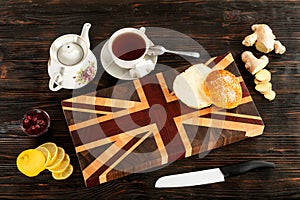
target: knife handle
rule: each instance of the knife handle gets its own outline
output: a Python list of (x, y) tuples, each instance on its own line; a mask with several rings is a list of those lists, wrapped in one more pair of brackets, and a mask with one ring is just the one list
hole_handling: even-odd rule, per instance
[(275, 168), (275, 164), (271, 162), (262, 161), (256, 160), (252, 160), (254, 161), (250, 161), (238, 164), (221, 167), (220, 169), (224, 176), (225, 177), (233, 176), (242, 174), (255, 169), (262, 168)]

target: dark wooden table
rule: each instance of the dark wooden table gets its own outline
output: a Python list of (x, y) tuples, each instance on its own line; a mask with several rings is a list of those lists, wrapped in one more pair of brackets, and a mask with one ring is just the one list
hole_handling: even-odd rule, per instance
[[(0, 130), (0, 199), (147, 199), (195, 199), (224, 198), (251, 199), (300, 198), (300, 84), (299, 80), (300, 68), (300, 1), (180, 1), (162, 0), (146, 1), (122, 0), (82, 1), (56, 1), (0, 1), (0, 8)], [(255, 138), (250, 138), (234, 144), (214, 150), (202, 159), (196, 156), (177, 161), (159, 170), (146, 173), (135, 174), (90, 188), (85, 187), (79, 165), (60, 103), (64, 99), (72, 97), (72, 90), (62, 90), (58, 92), (51, 92), (48, 88), (47, 62), (49, 58), (49, 48), (54, 39), (66, 33), (80, 33), (83, 22), (91, 22), (90, 39), (92, 49), (105, 40), (115, 31), (123, 27), (161, 27), (175, 30), (189, 36), (201, 44), (211, 56), (221, 55), (230, 51), (233, 55), (257, 107), (266, 125), (264, 134)], [(269, 54), (270, 63), (267, 68), (272, 72), (272, 85), (278, 96), (271, 103), (254, 90), (253, 76), (246, 71), (240, 58), (241, 53), (246, 49), (255, 50), (244, 46), (240, 43), (246, 35), (251, 33), (250, 26), (255, 23), (266, 23), (270, 25), (277, 36), (288, 49), (284, 55)], [(275, 169), (258, 170), (239, 176), (229, 178), (225, 183), (174, 189), (154, 189), (154, 182), (163, 175), (204, 169), (236, 163), (253, 159), (269, 161), (277, 164)], [(22, 150), (36, 147), (46, 141), (51, 141), (64, 148), (71, 158), (71, 162), (74, 166), (74, 172), (71, 177), (63, 181), (55, 181), (48, 172), (42, 172), (38, 177), (28, 178), (19, 172), (15, 164), (17, 156)], [(53, 120), (48, 134), (38, 138), (29, 138), (19, 129), (19, 120), (24, 112), (33, 108), (39, 108), (47, 110)], [(185, 66), (185, 62), (177, 56), (166, 55), (159, 58), (161, 63), (174, 67)], [(91, 82), (99, 89), (114, 85), (117, 80), (104, 73), (99, 82)]]

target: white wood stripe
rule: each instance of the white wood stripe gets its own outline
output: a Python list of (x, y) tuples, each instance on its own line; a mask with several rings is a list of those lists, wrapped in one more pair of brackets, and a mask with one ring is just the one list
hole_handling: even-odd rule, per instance
[(127, 133), (123, 133), (109, 137), (105, 138), (95, 141), (88, 143), (75, 147), (75, 149), (77, 153), (91, 149), (97, 147), (107, 144), (115, 142), (118, 138), (123, 137), (122, 134), (126, 134)]
[(157, 146), (161, 156), (161, 164), (166, 164), (168, 161), (168, 154), (167, 152), (161, 136), (159, 131), (156, 125), (155, 126), (155, 130), (153, 130), (154, 138), (156, 142)]
[(69, 126), (69, 131), (73, 132), (72, 131), (87, 127), (93, 125), (97, 124), (101, 122), (107, 121), (113, 119), (123, 116), (128, 115), (132, 113), (138, 112), (142, 110), (144, 110), (148, 108), (148, 104), (146, 103), (144, 104), (140, 104), (140, 106), (135, 107), (124, 110), (121, 110), (116, 112), (110, 113), (106, 115), (91, 119), (78, 123), (74, 124)]
[(139, 80), (140, 79), (135, 79), (133, 82), (135, 86), (136, 91), (139, 97), (141, 103), (147, 103), (148, 107), (149, 107), (147, 99), (141, 84)]
[(205, 64), (205, 65), (209, 65), (216, 57), (213, 57), (209, 59)]
[(221, 112), (215, 112), (212, 114), (218, 114), (223, 115), (237, 117), (250, 119), (261, 120), (263, 119), (259, 116), (255, 116), (244, 114), (235, 113)]
[(156, 75), (161, 88), (165, 98), (166, 102), (169, 103), (173, 101), (179, 100), (178, 99), (174, 92), (170, 93), (167, 85), (163, 76), (163, 73), (161, 72), (159, 73), (156, 74)]
[(76, 103), (92, 105), (105, 106), (109, 107), (122, 108), (128, 108), (136, 106), (137, 106), (142, 102), (130, 101), (131, 100), (114, 99), (101, 97), (89, 96), (82, 96), (75, 97), (71, 99), (65, 100), (65, 102)]
[[(131, 101), (129, 102), (134, 102), (134, 106), (126, 109), (127, 110), (123, 110), (107, 114), (108, 115), (98, 117), (93, 119), (88, 120), (75, 124), (69, 126), (69, 131), (73, 132), (72, 131), (87, 127), (88, 126), (94, 125), (100, 123), (98, 122), (102, 122), (126, 115), (140, 111), (149, 108), (149, 105), (142, 87), (140, 81), (137, 79), (132, 82), (134, 83), (138, 96), (139, 94), (140, 102)], [(107, 98), (98, 97), (104, 99), (106, 100), (104, 101), (108, 101), (108, 103), (106, 102), (103, 104), (111, 104), (112, 101), (111, 101)], [(121, 101), (125, 101), (123, 100), (118, 100)]]
[(175, 123), (177, 127), (178, 132), (181, 138), (183, 144), (185, 148), (185, 157), (188, 157), (192, 155), (192, 146), (186, 132), (184, 127), (183, 126), (181, 118), (174, 118)]
[(240, 105), (248, 103), (253, 101), (251, 96), (246, 96), (248, 97), (244, 97), (242, 100)]
[[(132, 146), (126, 152), (125, 150), (123, 155), (121, 156), (110, 166), (99, 176), (99, 182), (102, 183), (107, 181), (107, 174), (113, 169), (123, 160), (135, 149), (147, 138), (152, 134), (152, 131), (150, 131), (142, 137)], [(126, 145), (129, 141), (125, 143)], [(122, 141), (124, 141), (123, 139)]]
[(237, 122), (221, 120), (216, 119), (204, 118), (198, 117), (200, 118), (195, 118), (186, 120), (182, 123), (186, 124), (200, 126), (217, 128), (231, 130), (240, 131), (244, 131), (247, 133), (244, 135), (249, 136), (254, 136), (262, 134), (264, 127), (263, 125), (251, 124), (241, 122)]
[(234, 60), (231, 53), (228, 54), (220, 61), (212, 68), (214, 69), (226, 69)]
[(155, 124), (150, 124), (152, 125), (149, 125), (141, 127), (125, 132), (115, 135), (101, 139), (78, 146), (75, 148), (76, 152), (80, 152), (94, 148), (100, 146), (110, 143), (112, 143), (120, 139), (121, 139), (121, 141), (124, 136), (125, 138), (129, 135), (133, 137), (134, 137), (144, 132), (149, 131), (155, 132), (158, 130)]
[(79, 112), (92, 113), (97, 114), (101, 114), (105, 115), (110, 113), (112, 112), (98, 110), (93, 109), (95, 110), (89, 109), (78, 108), (72, 107), (67, 107), (63, 106), (63, 108), (62, 106), (63, 110), (75, 111)]
[(114, 155), (124, 146), (134, 137), (128, 135), (124, 135), (122, 139), (123, 140), (119, 140), (114, 143), (109, 147), (100, 155), (84, 169), (82, 170), (85, 181), (86, 180), (93, 174), (102, 166)]

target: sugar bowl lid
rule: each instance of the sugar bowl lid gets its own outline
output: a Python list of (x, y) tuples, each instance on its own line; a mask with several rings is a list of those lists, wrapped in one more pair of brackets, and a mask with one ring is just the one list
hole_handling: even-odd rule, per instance
[(59, 61), (60, 62), (65, 65), (71, 66), (76, 64), (80, 62), (83, 58), (84, 54), (83, 50), (81, 46), (73, 42), (70, 42), (66, 43), (60, 47), (57, 53), (57, 57)]

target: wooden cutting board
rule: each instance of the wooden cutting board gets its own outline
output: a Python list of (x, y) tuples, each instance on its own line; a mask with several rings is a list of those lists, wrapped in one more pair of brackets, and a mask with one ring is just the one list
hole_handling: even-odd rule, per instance
[(250, 137), (259, 135), (263, 133), (264, 125), (246, 86), (234, 62), (231, 53), (213, 58), (206, 63), (209, 67), (217, 69), (226, 69), (239, 77), (243, 92), (243, 102), (237, 108), (229, 110), (223, 109), (213, 106), (199, 110), (190, 108), (181, 103), (172, 92), (172, 84), (175, 76), (187, 68), (185, 67), (156, 74), (84, 95), (62, 101), (62, 106), (84, 178), (86, 186), (92, 186), (116, 179), (129, 174), (143, 171), (187, 157), (230, 144)]

